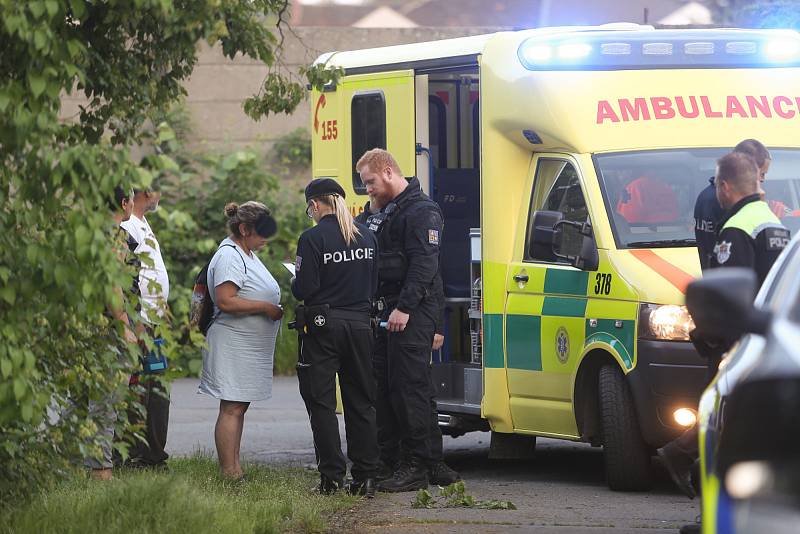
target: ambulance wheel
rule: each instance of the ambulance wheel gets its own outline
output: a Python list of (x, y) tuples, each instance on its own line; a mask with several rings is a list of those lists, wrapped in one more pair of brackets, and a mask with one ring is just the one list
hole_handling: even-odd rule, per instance
[(614, 364), (601, 367), (599, 374), (599, 386), (600, 408), (604, 448), (604, 459), (607, 484), (613, 491), (644, 491), (650, 489), (652, 482), (652, 476), (650, 452), (641, 435), (631, 393), (620, 368)]

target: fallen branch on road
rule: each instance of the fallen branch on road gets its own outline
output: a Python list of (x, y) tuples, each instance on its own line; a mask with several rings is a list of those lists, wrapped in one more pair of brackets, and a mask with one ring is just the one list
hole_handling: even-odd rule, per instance
[(435, 495), (426, 489), (419, 490), (411, 504), (412, 508), (452, 508), (461, 507), (487, 509), (512, 510), (516, 510), (516, 506), (511, 501), (491, 500), (481, 501), (466, 493), (465, 485), (463, 481), (458, 481), (446, 487), (439, 487), (438, 494)]

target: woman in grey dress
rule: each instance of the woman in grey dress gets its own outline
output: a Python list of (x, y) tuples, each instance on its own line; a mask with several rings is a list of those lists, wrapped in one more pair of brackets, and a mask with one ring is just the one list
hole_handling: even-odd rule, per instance
[(224, 476), (237, 479), (242, 476), (239, 455), (245, 413), (251, 402), (271, 398), (274, 347), (282, 313), (279, 286), (255, 253), (264, 247), (267, 239), (277, 231), (277, 225), (265, 205), (258, 202), (250, 201), (242, 204), (229, 203), (225, 208), (230, 235), (221, 242), (209, 265), (207, 282), (214, 305), (214, 319), (207, 333), (208, 350), (203, 353), (203, 368), (199, 391), (220, 400), (220, 409), (215, 428), (215, 440), (221, 471)]

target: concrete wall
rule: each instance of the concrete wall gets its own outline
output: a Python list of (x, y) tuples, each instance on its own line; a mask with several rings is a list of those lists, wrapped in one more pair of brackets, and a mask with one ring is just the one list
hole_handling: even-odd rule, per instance
[[(194, 148), (211, 149), (232, 149), (249, 146), (266, 151), (274, 140), (299, 127), (310, 128), (310, 107), (307, 100), (301, 103), (293, 115), (271, 116), (256, 123), (243, 113), (242, 104), (246, 98), (257, 93), (267, 73), (266, 67), (257, 61), (241, 56), (231, 61), (224, 57), (219, 47), (211, 48), (202, 43), (199, 47), (199, 60), (192, 76), (185, 85), (188, 92), (186, 104), (191, 116), (193, 134), (189, 144)], [(299, 66), (311, 64), (321, 53), (334, 50), (341, 51), (475, 35), (497, 31), (499, 28), (428, 28), (386, 29), (328, 28), (302, 27), (286, 33), (283, 60), (286, 72), (296, 73)], [(61, 116), (68, 117), (76, 115), (83, 98), (65, 97)]]

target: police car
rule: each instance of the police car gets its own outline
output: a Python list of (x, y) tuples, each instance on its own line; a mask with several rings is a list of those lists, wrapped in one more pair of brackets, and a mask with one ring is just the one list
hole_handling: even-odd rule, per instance
[(796, 236), (773, 267), (753, 304), (753, 294), (757, 283), (753, 271), (732, 268), (713, 270), (687, 289), (687, 304), (698, 328), (707, 331), (720, 331), (743, 336), (722, 360), (719, 373), (701, 397), (699, 409), (702, 504), (702, 528), (704, 533), (796, 532), (800, 516), (800, 349), (800, 236)]

